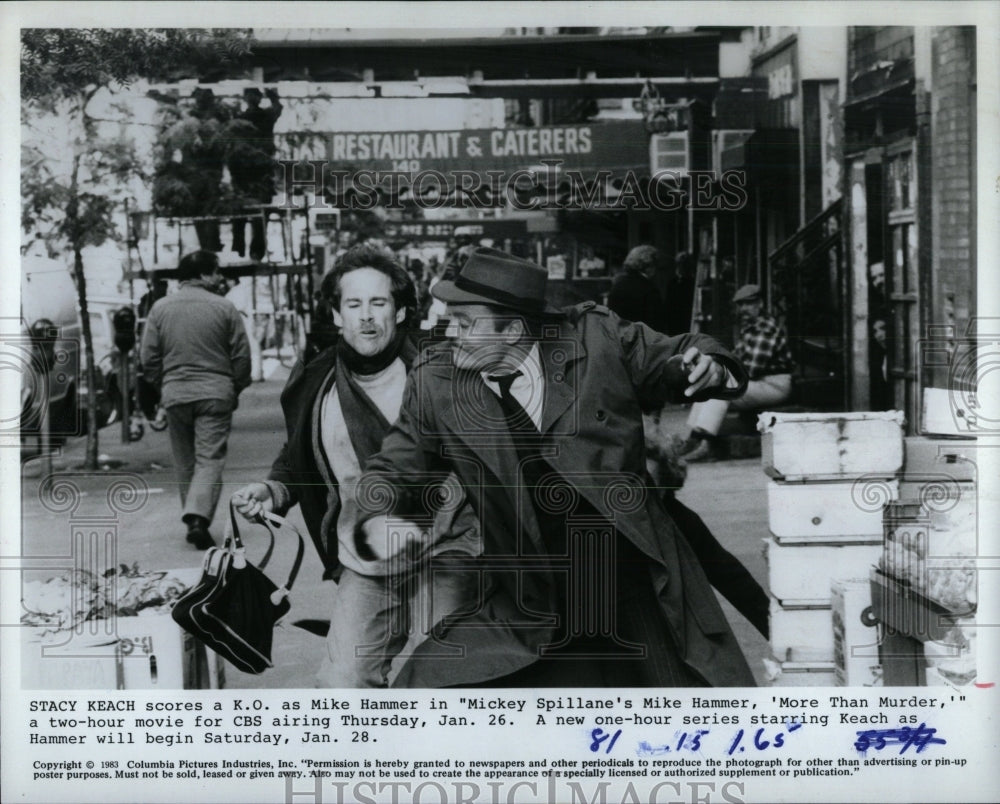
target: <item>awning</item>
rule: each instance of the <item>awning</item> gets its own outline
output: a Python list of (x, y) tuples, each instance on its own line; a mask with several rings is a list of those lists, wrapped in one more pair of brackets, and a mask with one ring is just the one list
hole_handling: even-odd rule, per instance
[[(640, 120), (630, 120), (556, 126), (489, 129), (342, 132), (328, 134), (325, 185), (327, 199), (351, 198), (363, 201), (371, 196), (379, 203), (418, 198), (426, 200), (460, 196), (485, 200), (529, 192), (593, 194), (593, 187), (613, 186), (649, 177), (649, 137)], [(293, 175), (298, 179), (312, 172), (312, 167), (303, 167)]]

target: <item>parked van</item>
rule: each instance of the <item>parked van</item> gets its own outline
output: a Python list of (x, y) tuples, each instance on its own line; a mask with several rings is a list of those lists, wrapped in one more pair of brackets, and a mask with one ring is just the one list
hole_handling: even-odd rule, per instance
[(22, 260), (21, 283), (21, 316), (24, 340), (21, 400), (21, 435), (37, 435), (40, 431), (44, 411), (47, 406), (50, 432), (57, 439), (79, 434), (82, 430), (78, 415), (82, 356), (82, 338), (76, 300), (76, 289), (68, 266), (59, 261), (37, 256), (24, 256)]
[[(46, 405), (52, 441), (57, 442), (86, 433), (86, 400), (88, 396), (85, 366), (85, 355), (75, 282), (68, 266), (61, 261), (35, 256), (22, 257), (21, 312), (24, 340), (21, 403), (21, 438), (39, 435)], [(131, 303), (126, 297), (96, 297), (87, 301), (96, 362), (97, 378), (98, 426), (102, 427), (116, 419), (120, 404), (116, 386), (117, 364), (111, 317), (116, 310)]]

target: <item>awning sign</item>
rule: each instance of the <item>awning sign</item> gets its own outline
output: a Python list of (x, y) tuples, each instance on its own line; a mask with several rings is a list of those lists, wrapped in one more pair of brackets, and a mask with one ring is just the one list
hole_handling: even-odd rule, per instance
[(328, 158), (332, 170), (419, 171), (435, 170), (442, 171), (469, 170), (481, 173), (490, 170), (513, 170), (538, 166), (544, 160), (557, 162), (560, 169), (595, 170), (642, 170), (648, 163), (648, 137), (640, 121), (616, 121), (570, 126), (500, 129), (472, 129), (452, 131), (340, 132), (328, 135)]

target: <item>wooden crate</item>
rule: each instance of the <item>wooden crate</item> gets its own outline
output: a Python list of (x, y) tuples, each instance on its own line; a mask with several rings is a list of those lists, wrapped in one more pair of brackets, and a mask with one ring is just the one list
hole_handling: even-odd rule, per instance
[(844, 544), (828, 544), (820, 542), (810, 542), (791, 544), (764, 538), (768, 569), (769, 592), (785, 606), (816, 606), (831, 605), (831, 585), (836, 579), (867, 577), (872, 566), (877, 564), (882, 551), (881, 539), (867, 539), (864, 543)]
[(788, 539), (826, 541), (843, 536), (864, 536), (871, 540), (881, 539), (882, 530), (882, 504), (898, 498), (898, 482), (894, 479), (867, 479), (804, 484), (769, 481), (767, 485), (769, 529), (777, 538)]
[(763, 413), (759, 416), (758, 427), (762, 434), (762, 462), (765, 473), (774, 478), (792, 481), (824, 480), (875, 474), (889, 476), (895, 474), (903, 465), (903, 414), (898, 411), (881, 412), (833, 413)]
[(782, 606), (779, 601), (772, 598), (769, 611), (770, 631), (770, 642), (773, 653), (780, 661), (805, 662), (833, 662), (834, 654), (832, 612), (830, 607), (791, 608)]

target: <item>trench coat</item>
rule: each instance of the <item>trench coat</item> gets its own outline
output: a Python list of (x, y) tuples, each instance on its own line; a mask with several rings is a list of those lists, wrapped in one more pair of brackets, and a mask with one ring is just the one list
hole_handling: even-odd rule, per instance
[[(753, 676), (696, 557), (647, 483), (641, 408), (662, 404), (678, 390), (666, 361), (694, 346), (724, 365), (737, 382), (734, 388), (704, 389), (691, 398), (736, 397), (744, 392), (748, 379), (738, 360), (717, 341), (704, 335), (664, 336), (644, 325), (628, 322), (592, 302), (565, 309), (563, 318), (546, 328), (539, 343), (545, 384), (541, 431), (553, 447), (548, 463), (651, 562), (651, 581), (664, 621), (682, 660), (711, 686), (754, 686)], [(485, 568), (520, 554), (519, 539), (542, 545), (538, 524), (520, 492), (518, 460), (497, 397), (488, 390), (477, 372), (455, 369), (447, 343), (424, 350), (409, 376), (400, 415), (369, 464), (361, 483), (391, 483), (396, 493), (392, 514), (407, 518), (426, 500), (419, 479), (433, 472), (455, 471), (483, 526), (484, 554), (477, 559)], [(475, 610), (440, 626), (432, 645), (460, 644), (464, 659), (445, 661), (417, 651), (400, 670), (397, 686), (432, 687), (483, 683), (524, 668), (536, 660), (539, 646), (549, 643), (554, 631), (544, 620), (526, 622), (525, 611), (546, 611), (535, 606), (545, 593), (544, 584), (503, 580), (505, 572), (488, 572), (491, 582)]]

